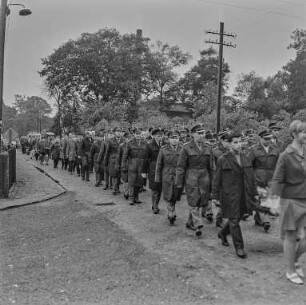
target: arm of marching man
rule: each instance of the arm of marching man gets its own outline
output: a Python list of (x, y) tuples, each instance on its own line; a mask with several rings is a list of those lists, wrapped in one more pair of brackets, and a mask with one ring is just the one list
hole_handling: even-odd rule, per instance
[(162, 171), (164, 163), (164, 155), (163, 150), (162, 148), (159, 152), (157, 159), (155, 171), (155, 177), (154, 181), (157, 183), (161, 183), (162, 181)]
[(186, 170), (187, 167), (188, 155), (186, 148), (187, 147), (183, 147), (180, 153), (177, 165), (176, 172), (175, 185), (179, 188), (183, 188), (184, 186)]

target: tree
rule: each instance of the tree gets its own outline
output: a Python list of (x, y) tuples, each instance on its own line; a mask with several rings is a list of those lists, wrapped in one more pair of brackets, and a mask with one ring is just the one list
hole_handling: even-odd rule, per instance
[(277, 73), (275, 76), (264, 79), (263, 77), (259, 76), (253, 71), (246, 74), (242, 74), (235, 89), (234, 98), (240, 101), (241, 106), (248, 110), (252, 112), (256, 112), (259, 116), (259, 120), (270, 119), (276, 113), (277, 113), (286, 106), (287, 101), (287, 97), (286, 88), (283, 82), (283, 76), (281, 72)]
[(14, 128), (17, 132), (17, 111), (14, 107), (6, 106), (4, 103), (3, 105), (3, 132), (4, 132), (10, 128)]
[(186, 65), (191, 58), (191, 56), (189, 53), (185, 53), (177, 46), (171, 46), (167, 43), (165, 43), (158, 41), (150, 46), (150, 52), (146, 59), (145, 66), (145, 70), (149, 84), (149, 93), (159, 97), (160, 108), (164, 107), (168, 108), (169, 106), (167, 103), (168, 95), (170, 98), (174, 91), (175, 85), (178, 79), (178, 75), (175, 71), (175, 69), (183, 65)]
[(292, 49), (296, 51), (296, 55), (295, 59), (291, 60), (285, 65), (284, 70), (284, 78), (288, 91), (288, 101), (287, 110), (293, 114), (301, 109), (305, 108), (306, 100), (306, 30), (296, 29), (291, 36), (292, 42), (287, 49)]
[(17, 112), (17, 126), (19, 134), (22, 135), (26, 134), (32, 131), (38, 131), (41, 129), (48, 129), (50, 126), (50, 122), (48, 116), (52, 111), (52, 109), (48, 102), (41, 97), (33, 96), (28, 97), (19, 95), (15, 95), (15, 100), (13, 105)]
[[(196, 65), (186, 72), (184, 76), (180, 79), (179, 83), (181, 90), (181, 100), (186, 107), (190, 109), (196, 110), (195, 117), (201, 116), (203, 114), (210, 114), (216, 107), (218, 75), (218, 57), (217, 53), (213, 48), (209, 48), (200, 52), (200, 58)], [(223, 63), (223, 92), (227, 86), (229, 67), (227, 63)]]

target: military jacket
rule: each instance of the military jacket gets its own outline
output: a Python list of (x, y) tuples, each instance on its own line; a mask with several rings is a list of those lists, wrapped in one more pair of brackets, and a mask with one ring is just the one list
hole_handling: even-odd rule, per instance
[(200, 149), (193, 139), (188, 144), (183, 145), (179, 158), (176, 171), (176, 179), (175, 184), (179, 187), (185, 186), (188, 204), (193, 207), (202, 207), (207, 205), (210, 197), (212, 177), (212, 172), (215, 166), (213, 153), (211, 147), (203, 143), (201, 143)]
[(255, 172), (256, 180), (257, 185), (261, 187), (268, 187), (268, 183), (272, 181), (273, 176), (279, 156), (279, 150), (274, 146), (270, 146), (267, 153), (262, 144), (260, 143), (254, 147), (249, 151), (248, 156), (250, 159), (252, 165)]

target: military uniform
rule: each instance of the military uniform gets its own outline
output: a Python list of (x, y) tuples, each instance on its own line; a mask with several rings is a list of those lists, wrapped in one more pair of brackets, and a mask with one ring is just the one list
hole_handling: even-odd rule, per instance
[(127, 166), (124, 166), (124, 170), (123, 171), (122, 164), (122, 159), (125, 148), (127, 146), (127, 142), (124, 142), (120, 144), (119, 147), (116, 163), (116, 170), (121, 173), (120, 174), (121, 178), (123, 182), (123, 190), (124, 198), (127, 199), (129, 198), (128, 178)]
[(110, 178), (111, 179), (112, 179), (114, 183), (113, 186), (114, 191), (113, 194), (115, 195), (119, 193), (120, 178), (120, 174), (116, 169), (116, 162), (120, 144), (123, 142), (122, 138), (120, 137), (113, 137), (115, 138), (111, 139), (107, 142), (104, 160), (105, 169), (107, 167)]
[(190, 228), (199, 229), (203, 227), (203, 220), (201, 216), (201, 209), (206, 207), (209, 203), (211, 188), (212, 171), (214, 170), (214, 163), (212, 150), (208, 145), (201, 143), (199, 148), (194, 139), (182, 147), (179, 158), (176, 171), (176, 179), (175, 183), (178, 188), (183, 188), (184, 184), (187, 197), (187, 201), (190, 208), (190, 212), (186, 226)]
[(82, 180), (84, 180), (89, 181), (90, 163), (89, 165), (90, 159), (90, 151), (92, 144), (91, 138), (90, 138), (86, 136), (81, 140), (78, 154), (81, 158), (81, 174)]
[[(254, 147), (249, 151), (248, 156), (253, 167), (255, 173), (256, 181), (256, 186), (267, 189), (269, 184), (272, 180), (274, 172), (279, 155), (279, 150), (275, 146), (271, 144), (265, 148), (263, 144), (260, 143)], [(264, 215), (260, 218), (259, 212), (256, 212), (255, 217), (254, 215), (255, 224), (263, 226), (266, 231), (270, 228), (270, 224)]]
[(155, 139), (152, 139), (148, 145), (148, 173), (149, 187), (151, 191), (152, 208), (155, 214), (159, 212), (159, 208), (158, 207), (161, 196), (162, 188), (162, 186), (160, 182), (155, 182), (155, 175), (156, 163), (157, 159), (161, 146), (159, 143), (157, 143)]
[(159, 152), (156, 164), (155, 178), (155, 182), (160, 183), (162, 186), (163, 198), (167, 203), (168, 218), (170, 222), (176, 219), (175, 205), (177, 200), (177, 191), (175, 183), (176, 170), (179, 157), (181, 150), (183, 146), (181, 142), (175, 147), (169, 144), (163, 146)]
[(131, 205), (136, 203), (140, 203), (139, 196), (140, 189), (143, 187), (143, 178), (144, 180), (143, 174), (147, 173), (148, 144), (142, 139), (139, 140), (133, 139), (128, 142), (125, 148), (123, 153), (121, 166), (123, 171), (128, 172), (129, 195), (131, 198)]
[(104, 167), (103, 160), (99, 159), (99, 155), (103, 140), (101, 139), (97, 139), (99, 140), (94, 141), (90, 151), (90, 160), (94, 167), (96, 178), (96, 182), (95, 186), (97, 186), (97, 187), (101, 185), (103, 178), (104, 174), (103, 176)]

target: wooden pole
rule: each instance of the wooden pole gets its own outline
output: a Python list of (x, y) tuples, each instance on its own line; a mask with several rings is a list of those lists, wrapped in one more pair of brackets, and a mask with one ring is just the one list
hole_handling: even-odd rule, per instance
[(219, 56), (218, 75), (218, 87), (217, 106), (217, 132), (221, 131), (220, 130), (221, 124), (221, 108), (222, 92), (223, 72), (223, 43), (224, 27), (224, 23), (222, 22), (220, 22), (220, 27), (219, 46)]
[(5, 40), (6, 28), (7, 6), (7, 0), (1, 0), (0, 15), (0, 153), (2, 149), (2, 133), (3, 115), (3, 111), (2, 113), (3, 107), (3, 87), (4, 67), (4, 60)]

